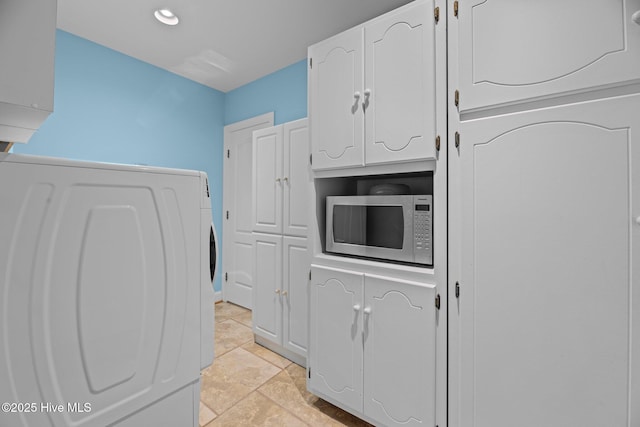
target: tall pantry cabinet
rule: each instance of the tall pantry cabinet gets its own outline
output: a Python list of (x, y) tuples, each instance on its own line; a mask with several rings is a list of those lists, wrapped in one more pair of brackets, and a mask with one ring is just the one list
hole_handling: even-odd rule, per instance
[(518, 2), (490, 0), (466, 0), (448, 3), (449, 101), (449, 294), (458, 296), (449, 300), (449, 427), (640, 426), (640, 195), (640, 12), (639, 0), (607, 1)]
[[(308, 77), (311, 147), (314, 188), (309, 234), (312, 256), (309, 308), (308, 390), (324, 399), (374, 424), (384, 426), (444, 426), (446, 422), (447, 243), (446, 238), (447, 199), (446, 104), (446, 1), (418, 0), (309, 47)], [(433, 264), (402, 264), (388, 260), (347, 257), (326, 252), (327, 225), (326, 198), (332, 196), (362, 196), (370, 194), (374, 186), (405, 185), (409, 195), (428, 195), (433, 197)], [(413, 218), (407, 217), (405, 226), (413, 225)]]
[(306, 361), (308, 315), (307, 311), (309, 266), (310, 262), (307, 241), (307, 233), (309, 214), (310, 175), (309, 170), (309, 144), (307, 118), (253, 132), (253, 168), (254, 172), (252, 214), (254, 245), (253, 329), (257, 342), (304, 366)]

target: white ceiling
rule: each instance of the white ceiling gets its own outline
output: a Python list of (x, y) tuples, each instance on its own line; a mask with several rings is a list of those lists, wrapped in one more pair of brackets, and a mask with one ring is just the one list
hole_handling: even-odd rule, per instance
[[(58, 28), (221, 91), (226, 92), (292, 64), (305, 58), (308, 46), (411, 1), (405, 0), (129, 0), (58, 0)], [(180, 23), (173, 27), (160, 24), (152, 15), (157, 8), (170, 8), (180, 19)]]

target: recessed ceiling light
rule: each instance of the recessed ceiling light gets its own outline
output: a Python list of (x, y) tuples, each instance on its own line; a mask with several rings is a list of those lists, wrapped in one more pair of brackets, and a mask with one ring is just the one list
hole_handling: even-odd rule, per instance
[(164, 24), (172, 26), (176, 25), (180, 22), (178, 18), (170, 9), (162, 8), (164, 9), (159, 9), (154, 12), (154, 15), (157, 20)]

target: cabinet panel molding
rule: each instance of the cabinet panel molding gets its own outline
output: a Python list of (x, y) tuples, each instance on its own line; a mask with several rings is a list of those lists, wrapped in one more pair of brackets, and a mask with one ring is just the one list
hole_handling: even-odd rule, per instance
[(640, 7), (636, 0), (592, 0), (586, 3), (580, 0), (569, 0), (557, 3), (543, 1), (522, 3), (497, 0), (473, 0), (459, 3), (459, 18), (451, 22), (459, 37), (457, 47), (461, 112), (477, 109), (521, 102), (640, 80), (640, 26), (633, 21), (632, 16)]
[(390, 13), (369, 23), (365, 28), (365, 83), (364, 87), (365, 127), (365, 159), (367, 165), (395, 161), (407, 161), (435, 157), (434, 139), (436, 134), (435, 87), (435, 35), (433, 19), (428, 19), (432, 2), (424, 2), (411, 7)]
[(364, 118), (361, 110), (363, 74), (362, 68), (363, 54), (363, 28), (354, 28), (309, 48), (309, 56), (312, 62), (309, 72), (309, 115), (312, 119), (310, 125), (312, 142), (313, 167), (319, 169), (353, 166), (362, 166), (364, 162), (363, 144)]
[(377, 276), (365, 275), (365, 308), (370, 307), (371, 313), (364, 318), (364, 413), (388, 426), (410, 426), (435, 425), (436, 387), (436, 317), (434, 301), (436, 297), (436, 285), (404, 281)]
[(450, 369), (460, 381), (451, 388), (459, 392), (459, 425), (538, 426), (553, 418), (558, 425), (634, 425), (638, 421), (632, 410), (640, 392), (640, 376), (635, 374), (640, 358), (629, 350), (639, 338), (640, 322), (635, 315), (638, 279), (634, 277), (640, 258), (636, 247), (640, 241), (640, 229), (634, 222), (638, 204), (633, 195), (634, 183), (638, 182), (640, 154), (636, 111), (640, 111), (640, 94), (461, 122), (459, 193), (451, 194), (460, 204), (460, 259), (459, 329), (449, 332), (460, 349), (451, 352)]
[(362, 338), (362, 320), (359, 312), (363, 307), (363, 290), (364, 274), (355, 272), (312, 265), (312, 278), (310, 296), (310, 348), (308, 362), (311, 372), (309, 382), (311, 389), (333, 398), (355, 411), (362, 412), (362, 359), (363, 355)]

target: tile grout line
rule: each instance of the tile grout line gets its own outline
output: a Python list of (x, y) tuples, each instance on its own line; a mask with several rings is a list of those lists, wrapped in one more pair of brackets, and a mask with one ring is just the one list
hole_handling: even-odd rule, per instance
[[(216, 357), (220, 357), (229, 353), (239, 348), (255, 356), (271, 365), (280, 371), (261, 384), (252, 389), (247, 395), (221, 413), (218, 413), (203, 402), (200, 401), (217, 416), (206, 425), (208, 425), (214, 422), (218, 418), (248, 398), (252, 393), (257, 392), (261, 395), (269, 400), (288, 413), (292, 416), (299, 420), (305, 425), (309, 426), (309, 424), (281, 405), (259, 390), (259, 388), (265, 385), (266, 383), (285, 370), (285, 368), (278, 366), (266, 359), (243, 348), (242, 347), (248, 343), (253, 342), (257, 345), (260, 344), (255, 343), (255, 339), (254, 337), (225, 352)], [(215, 322), (217, 323), (221, 323), (227, 320), (232, 320), (237, 323), (252, 330), (249, 326), (239, 321), (232, 316)]]
[[(235, 404), (225, 411), (223, 412), (225, 413), (249, 398), (252, 393), (256, 392), (269, 400), (289, 414), (295, 418), (299, 420), (306, 426), (310, 427), (310, 425), (287, 409), (273, 400), (263, 393), (258, 390), (263, 384), (257, 388), (249, 393)], [(211, 422), (204, 426), (205, 427), (214, 422), (215, 419), (211, 421)], [(218, 417), (222, 415), (221, 413)]]
[(261, 387), (266, 384), (266, 381), (264, 385), (263, 383), (256, 391), (282, 409), (293, 416), (294, 417), (300, 420), (304, 425), (309, 426), (311, 426), (301, 418), (287, 408), (282, 405), (274, 400), (268, 395), (261, 391), (260, 388)]

